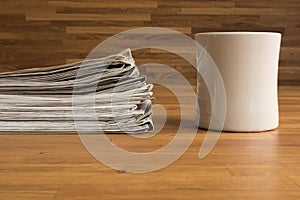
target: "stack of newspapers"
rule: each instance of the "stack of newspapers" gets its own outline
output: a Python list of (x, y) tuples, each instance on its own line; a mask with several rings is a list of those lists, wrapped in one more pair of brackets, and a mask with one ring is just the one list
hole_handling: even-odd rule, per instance
[(152, 131), (153, 127), (151, 116), (152, 85), (146, 83), (145, 76), (140, 75), (132, 57), (129, 48), (121, 53), (97, 59), (86, 59), (85, 61), (64, 65), (41, 68), (36, 68), (3, 73), (0, 74), (0, 133), (7, 133), (75, 133), (79, 131), (83, 133), (142, 133)]

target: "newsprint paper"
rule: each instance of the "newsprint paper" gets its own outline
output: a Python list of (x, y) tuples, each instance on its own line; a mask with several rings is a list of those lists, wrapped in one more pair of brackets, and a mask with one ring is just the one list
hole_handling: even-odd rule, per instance
[[(153, 130), (153, 126), (151, 117), (152, 113), (151, 105), (152, 95), (152, 85), (146, 83), (146, 77), (139, 74), (138, 69), (134, 62), (129, 49), (117, 54), (98, 59), (91, 59), (70, 64), (41, 68), (35, 68), (3, 73), (0, 74), (0, 133), (32, 133), (36, 134), (51, 133), (77, 133), (74, 119), (80, 124), (80, 128), (87, 130), (92, 133), (139, 133), (148, 132)], [(90, 126), (90, 122), (96, 119), (98, 127)], [(77, 112), (74, 118), (74, 108)], [(90, 97), (94, 97), (91, 104)], [(76, 104), (73, 103), (76, 98)]]

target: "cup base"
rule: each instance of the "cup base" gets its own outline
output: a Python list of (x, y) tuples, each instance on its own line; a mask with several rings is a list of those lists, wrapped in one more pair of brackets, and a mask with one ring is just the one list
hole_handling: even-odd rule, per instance
[(265, 132), (274, 130), (278, 129), (279, 125), (274, 126), (269, 128), (267, 128), (256, 130), (236, 130), (228, 129), (218, 130), (212, 129), (208, 129), (208, 127), (202, 126), (198, 126), (199, 129), (207, 130), (212, 131), (221, 131), (227, 133), (254, 133)]

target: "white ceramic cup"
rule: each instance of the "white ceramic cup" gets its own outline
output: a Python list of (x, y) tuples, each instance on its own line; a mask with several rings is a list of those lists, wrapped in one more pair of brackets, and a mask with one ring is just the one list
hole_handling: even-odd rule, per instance
[[(274, 129), (278, 127), (278, 104), (277, 89), (278, 65), (281, 37), (281, 33), (263, 32), (210, 32), (208, 33), (199, 33), (195, 35), (195, 40), (203, 46), (215, 63), (218, 68), (223, 79), (226, 93), (226, 116), (223, 131), (242, 132), (254, 132)], [(210, 96), (202, 77), (198, 74), (197, 86), (198, 96), (198, 107), (200, 111), (199, 127), (208, 129), (209, 126), (211, 109)]]

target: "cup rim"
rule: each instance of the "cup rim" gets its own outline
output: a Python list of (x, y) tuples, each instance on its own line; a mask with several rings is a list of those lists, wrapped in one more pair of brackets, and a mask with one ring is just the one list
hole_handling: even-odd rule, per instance
[(219, 32), (205, 32), (195, 33), (195, 36), (200, 35), (280, 35), (281, 37), (281, 33), (277, 32), (256, 32), (252, 31), (254, 32), (248, 31), (231, 31), (225, 32), (221, 31)]

